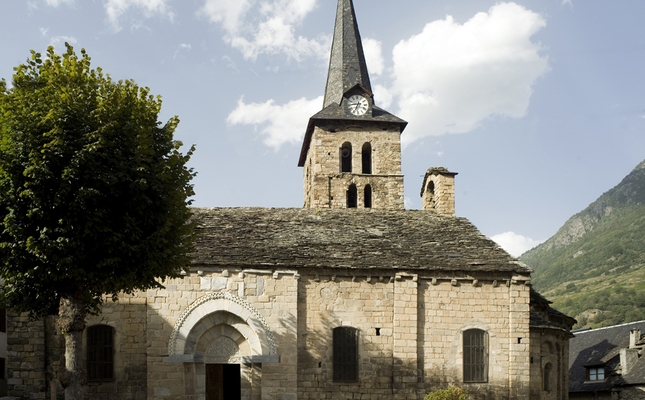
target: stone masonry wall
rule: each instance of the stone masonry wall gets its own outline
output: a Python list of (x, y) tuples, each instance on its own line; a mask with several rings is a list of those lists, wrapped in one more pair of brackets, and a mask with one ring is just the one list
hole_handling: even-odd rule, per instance
[[(96, 325), (107, 325), (114, 328), (114, 380), (106, 382), (88, 382), (85, 398), (89, 400), (106, 400), (110, 399), (131, 400), (146, 400), (146, 328), (145, 324), (146, 312), (146, 300), (142, 292), (136, 296), (122, 295), (116, 303), (107, 298), (100, 315), (86, 317), (86, 328)], [(57, 394), (62, 395), (63, 390), (58, 381), (58, 374), (64, 371), (65, 360), (64, 337), (58, 330), (55, 317), (48, 317), (45, 328), (47, 343), (47, 368), (49, 372), (47, 382), (47, 399), (56, 398)], [(87, 328), (83, 335), (83, 346), (84, 368), (86, 368), (87, 342)]]
[[(214, 269), (195, 267), (189, 276), (168, 281), (165, 290), (151, 290), (147, 291), (148, 309), (148, 399), (154, 400), (191, 399), (204, 399), (204, 375), (203, 363), (168, 362), (169, 343), (173, 330), (179, 319), (185, 317), (186, 310), (205, 296), (215, 293), (228, 293), (242, 300), (260, 314), (271, 329), (280, 362), (246, 366), (243, 372), (243, 399), (271, 399), (296, 400), (297, 393), (296, 311), (297, 307), (297, 274), (288, 271), (276, 272), (269, 270)], [(231, 310), (212, 310), (212, 313), (234, 311), (239, 305), (231, 304)], [(201, 334), (201, 340), (208, 340), (210, 333)], [(203, 315), (202, 320), (208, 319), (210, 315)], [(198, 347), (205, 344), (197, 343)]]
[(45, 324), (45, 320), (29, 321), (27, 314), (17, 314), (7, 312), (7, 330), (10, 334), (7, 339), (7, 372), (8, 395), (26, 399), (45, 399), (46, 385), (46, 372)]
[[(498, 280), (482, 280), (467, 276), (420, 277), (414, 274), (398, 273), (393, 276), (375, 271), (373, 276), (303, 275), (300, 284), (298, 317), (299, 385), (299, 399), (422, 399), (427, 392), (454, 384), (462, 386), (478, 399), (528, 399), (529, 354), (528, 317), (529, 286), (523, 281), (513, 281), (511, 276), (500, 276)], [(359, 381), (355, 383), (339, 383), (332, 380), (332, 330), (339, 326), (350, 326), (359, 330)], [(489, 338), (489, 363), (488, 382), (475, 384), (463, 383), (463, 331), (472, 328), (486, 330)], [(524, 321), (526, 329), (513, 325), (511, 319)], [(511, 370), (522, 375), (527, 379), (512, 375)]]
[[(347, 208), (346, 192), (351, 183), (357, 184), (358, 200), (358, 208), (364, 207), (363, 188), (368, 184), (372, 186), (373, 197), (372, 208), (391, 209), (404, 209), (403, 175), (401, 173), (401, 157), (400, 132), (394, 128), (384, 131), (377, 126), (370, 127), (348, 126), (334, 126), (336, 127), (315, 128), (305, 164), (304, 179), (304, 190), (305, 208)], [(352, 144), (352, 173), (341, 173), (340, 149), (346, 141)], [(372, 174), (362, 174), (362, 145), (367, 142), (371, 143), (372, 161)]]
[[(386, 270), (325, 272), (319, 269), (300, 271), (195, 267), (186, 277), (165, 282), (166, 289), (152, 290), (105, 305), (102, 315), (90, 318), (87, 325), (106, 324), (116, 327), (115, 382), (90, 385), (89, 399), (205, 400), (205, 361), (210, 344), (222, 334), (229, 335), (236, 330), (244, 332), (248, 339), (239, 339), (240, 349), (247, 357), (254, 331), (263, 328), (247, 318), (261, 319), (268, 328), (278, 361), (270, 359), (242, 365), (242, 400), (349, 399), (386, 400), (421, 399), (429, 391), (455, 384), (465, 388), (479, 399), (528, 399), (530, 372), (529, 295), (528, 278), (501, 273), (479, 277), (454, 273), (428, 272), (428, 276)], [(18, 339), (10, 343), (10, 389), (16, 395), (44, 399), (47, 385), (44, 372), (45, 340), (36, 333), (46, 331), (42, 321), (32, 323), (18, 317), (9, 320)], [(333, 329), (340, 326), (350, 326), (359, 330), (359, 380), (355, 383), (333, 382)], [(472, 328), (484, 329), (488, 335), (488, 383), (463, 384), (463, 331)], [(169, 344), (182, 328), (178, 323), (194, 324), (188, 327), (191, 333), (184, 333), (185, 347), (180, 354), (171, 357)], [(49, 344), (50, 371), (63, 362), (53, 354), (54, 344)], [(195, 304), (209, 304), (203, 299), (238, 299), (234, 301), (219, 300), (218, 307), (198, 308)], [(19, 332), (27, 332), (22, 340)]]
[[(548, 329), (532, 329), (531, 334), (530, 364), (531, 370), (531, 377), (530, 398), (544, 400), (560, 400), (568, 397), (568, 374), (569, 358), (568, 337), (565, 333)], [(549, 384), (545, 385), (544, 379), (546, 365), (551, 364), (551, 369), (549, 374)]]
[[(477, 394), (477, 398), (501, 398), (528, 399), (529, 357), (529, 336), (528, 331), (529, 309), (529, 286), (511, 283), (510, 277), (502, 277), (498, 280), (480, 279), (469, 277), (446, 277), (449, 279), (419, 279), (419, 297), (422, 304), (419, 308), (419, 336), (421, 365), (423, 365), (423, 387), (426, 392), (454, 384), (464, 387), (467, 391)], [(488, 383), (463, 383), (463, 332), (469, 329), (481, 329), (488, 333)], [(524, 326), (519, 323), (520, 318), (523, 322)]]
[[(393, 284), (390, 280), (391, 276), (369, 276), (343, 277), (307, 275), (301, 279), (299, 287), (298, 307), (298, 352), (299, 356), (298, 399), (392, 399), (392, 351), (394, 339), (394, 297)], [(333, 328), (346, 326), (358, 329), (359, 353), (359, 382), (333, 382)]]

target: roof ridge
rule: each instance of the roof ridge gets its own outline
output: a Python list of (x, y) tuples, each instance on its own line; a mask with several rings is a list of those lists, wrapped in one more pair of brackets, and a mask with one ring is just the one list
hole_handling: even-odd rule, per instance
[(611, 326), (592, 329), (587, 330), (578, 332), (571, 332), (576, 336), (577, 336), (584, 333), (595, 332), (602, 330), (604, 330), (622, 327), (629, 325), (643, 323), (645, 323), (645, 320), (640, 320), (642, 321), (637, 321), (621, 324)]

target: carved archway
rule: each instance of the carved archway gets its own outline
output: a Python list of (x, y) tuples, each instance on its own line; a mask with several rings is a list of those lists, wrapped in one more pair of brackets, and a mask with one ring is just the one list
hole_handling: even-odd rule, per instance
[(169, 358), (182, 358), (185, 363), (194, 354), (197, 343), (202, 335), (214, 327), (221, 325), (230, 326), (239, 332), (249, 344), (251, 351), (251, 356), (276, 356), (276, 351), (274, 337), (268, 325), (262, 315), (253, 307), (242, 299), (229, 293), (211, 293), (196, 300), (181, 314), (174, 327), (169, 341), (168, 350)]

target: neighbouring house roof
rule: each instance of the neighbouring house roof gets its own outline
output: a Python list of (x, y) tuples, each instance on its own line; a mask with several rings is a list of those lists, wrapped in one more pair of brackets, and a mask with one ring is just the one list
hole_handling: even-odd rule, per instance
[(528, 275), (531, 270), (506, 252), (493, 241), (482, 234), (466, 219), (417, 210), (341, 210), (242, 208), (194, 208), (193, 212), (197, 225), (197, 237), (193, 263), (201, 265), (259, 267), (346, 269), (378, 269), (481, 272), (510, 272)]
[[(627, 374), (617, 375), (616, 371), (620, 363), (620, 350), (629, 347), (630, 331), (634, 329), (638, 329), (645, 333), (645, 320), (621, 325), (577, 332), (569, 344), (569, 382), (570, 392), (583, 392), (610, 391), (612, 387), (645, 384), (645, 358), (639, 357)], [(601, 382), (587, 382), (587, 368), (605, 366), (607, 379)]]

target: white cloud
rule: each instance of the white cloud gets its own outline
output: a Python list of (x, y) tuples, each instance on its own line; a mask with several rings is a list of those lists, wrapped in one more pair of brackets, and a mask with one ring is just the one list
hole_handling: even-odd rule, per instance
[(573, 7), (573, 3), (572, 0), (562, 0), (562, 5), (570, 5), (568, 6)]
[(378, 76), (383, 74), (385, 68), (384, 64), (384, 60), (382, 54), (382, 44), (380, 41), (373, 39), (367, 38), (362, 40), (363, 47), (367, 65), (368, 66), (368, 70), (371, 76)]
[(198, 14), (205, 15), (214, 23), (220, 23), (226, 32), (237, 32), (241, 27), (244, 16), (250, 8), (254, 0), (206, 0), (205, 3), (198, 12)]
[(167, 0), (108, 0), (104, 5), (109, 23), (110, 23), (115, 31), (121, 30), (120, 21), (121, 17), (131, 9), (135, 9), (141, 11), (146, 19), (156, 16), (165, 17), (172, 21), (174, 20), (174, 13), (167, 4)]
[(173, 56), (173, 59), (175, 59), (180, 51), (190, 51), (192, 48), (191, 44), (189, 44), (181, 43), (180, 45), (176, 47), (175, 52)]
[[(536, 80), (549, 71), (548, 56), (541, 55), (542, 45), (531, 41), (532, 36), (546, 25), (545, 17), (514, 3), (499, 3), (486, 12), (479, 13), (464, 24), (458, 24), (451, 16), (427, 24), (421, 33), (398, 43), (393, 50), (392, 84), (389, 88), (382, 85), (373, 86), (377, 106), (387, 109), (391, 106), (398, 110), (394, 113), (410, 122), (402, 137), (404, 145), (427, 136), (469, 132), (479, 127), (488, 119), (500, 116), (505, 117), (520, 118), (526, 115)], [(275, 105), (272, 100), (265, 103), (245, 105), (242, 100), (229, 116), (229, 124), (262, 124), (267, 145), (276, 148), (287, 142), (296, 142), (308, 117), (320, 109), (307, 102), (307, 109), (298, 114), (289, 106), (303, 105), (306, 100), (301, 99), (283, 106)], [(254, 58), (261, 52), (283, 52), (295, 59), (304, 53), (294, 48), (289, 33), (293, 25), (284, 25), (285, 33), (282, 40), (277, 40), (275, 35), (267, 34), (272, 39), (265, 43), (259, 39), (250, 41), (241, 36), (230, 39), (233, 46), (242, 49), (246, 58)], [(381, 42), (367, 38), (364, 42), (366, 58), (372, 75), (382, 74), (385, 70)], [(252, 5), (259, 1), (263, 12), (273, 13), (296, 0), (242, 0)], [(298, 16), (289, 21), (298, 21), (311, 10), (316, 0), (305, 0)], [(274, 116), (287, 111), (294, 117), (289, 121), (281, 120)], [(291, 124), (298, 117), (303, 122), (293, 123), (295, 130), (282, 130), (281, 124)], [(214, 2), (221, 4), (229, 0), (208, 0), (207, 4)], [(219, 18), (223, 22), (229, 18), (222, 14)], [(287, 135), (286, 131), (300, 133)]]
[(373, 85), (374, 99), (375, 104), (379, 107), (384, 109), (388, 109), (391, 105), (393, 100), (393, 95), (391, 91), (387, 88), (381, 85), (377, 84), (378, 85)]
[(394, 66), (393, 75), (394, 81), (392, 89), (398, 100), (398, 115), (409, 121), (410, 125), (403, 135), (403, 143), (407, 144), (424, 136), (434, 136), (450, 133), (465, 133), (478, 128), (486, 119), (496, 116), (520, 118), (526, 114), (532, 93), (532, 87), (538, 78), (549, 70), (548, 57), (540, 55), (541, 44), (531, 42), (531, 37), (547, 24), (545, 19), (540, 15), (514, 3), (501, 3), (492, 7), (488, 13), (479, 13), (462, 25), (454, 21), (452, 17), (427, 24), (421, 33), (398, 43), (393, 50)]
[(543, 241), (536, 240), (511, 232), (506, 232), (491, 237), (492, 240), (514, 257), (518, 257), (527, 251), (542, 243)]
[(320, 111), (323, 101), (322, 96), (312, 100), (302, 98), (283, 105), (276, 105), (273, 99), (263, 103), (254, 103), (246, 104), (242, 97), (238, 102), (236, 109), (231, 112), (227, 118), (227, 123), (231, 125), (254, 125), (260, 128), (260, 132), (264, 137), (264, 144), (277, 150), (285, 143), (298, 143), (302, 141), (309, 117)]
[(296, 36), (295, 31), (309, 13), (315, 9), (317, 0), (205, 0), (204, 4), (197, 13), (206, 16), (211, 22), (220, 24), (225, 32), (224, 40), (234, 48), (242, 53), (245, 59), (254, 60), (261, 54), (285, 54), (287, 58), (299, 61), (305, 57), (312, 57), (325, 58), (329, 50), (330, 38), (325, 36), (313, 39), (306, 38), (302, 36)]
[(61, 4), (73, 4), (74, 2), (74, 0), (45, 0), (45, 3), (50, 6), (54, 7), (58, 7)]

